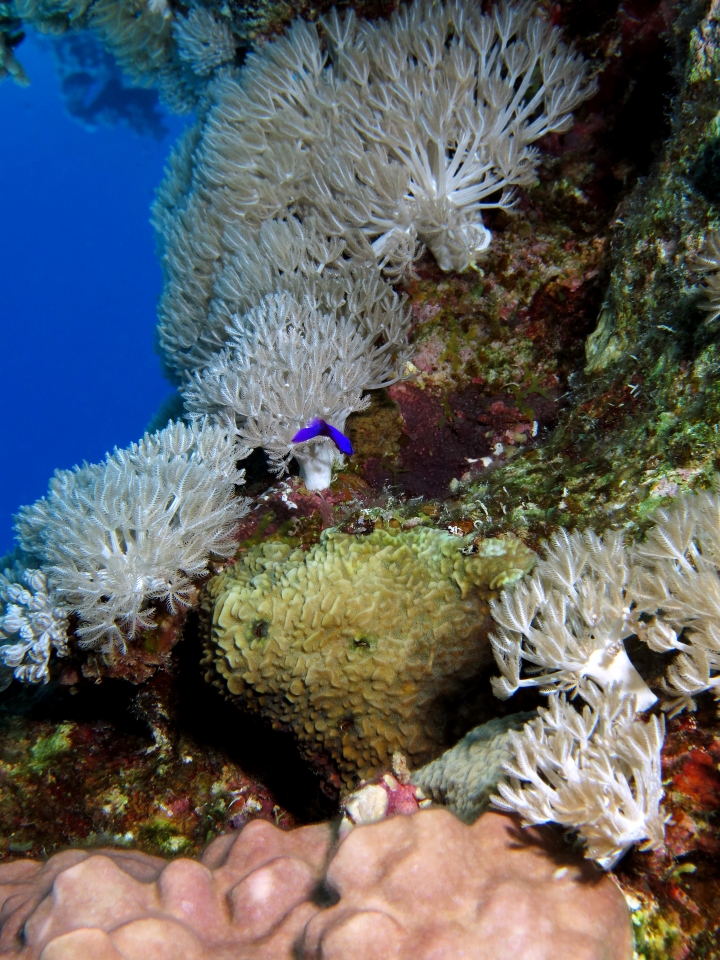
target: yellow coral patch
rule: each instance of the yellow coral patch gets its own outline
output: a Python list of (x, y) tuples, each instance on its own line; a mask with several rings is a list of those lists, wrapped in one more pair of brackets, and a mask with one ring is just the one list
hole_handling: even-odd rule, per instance
[(533, 566), (534, 554), (516, 539), (474, 541), (433, 529), (417, 528), (407, 532), (379, 530), (363, 538), (328, 530), (309, 552), (277, 542), (261, 544), (208, 585), (213, 611), (206, 663), (214, 668), (209, 675), (249, 708), (270, 718), (276, 726), (291, 727), (310, 757), (334, 760), (348, 789), (358, 777), (369, 778), (389, 768), (393, 752), (402, 751), (416, 767), (436, 756), (444, 747), (447, 705), (457, 700), (492, 657), (487, 637), (490, 592), (521, 577)]

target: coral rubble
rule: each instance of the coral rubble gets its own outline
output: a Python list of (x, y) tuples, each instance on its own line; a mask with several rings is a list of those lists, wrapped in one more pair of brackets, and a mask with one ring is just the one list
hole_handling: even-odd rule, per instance
[(338, 766), (346, 786), (352, 786), (355, 776), (373, 776), (388, 768), (394, 751), (399, 750), (419, 766), (447, 745), (443, 712), (489, 661), (490, 649), (486, 636), (489, 592), (517, 579), (533, 565), (534, 555), (519, 540), (475, 540), (421, 527), (405, 532), (381, 529), (360, 537), (328, 529), (309, 553), (272, 541), (252, 549), (232, 568), (209, 583), (208, 592), (214, 606), (207, 660), (228, 692), (246, 706), (292, 728), (309, 755), (326, 752)]
[(337, 846), (328, 823), (284, 833), (261, 821), (248, 825), (240, 834), (221, 837), (208, 847), (200, 862), (184, 859), (169, 862), (139, 853), (113, 850), (63, 852), (44, 864), (29, 860), (0, 866), (0, 956), (5, 960), (78, 960), (146, 960), (171, 956), (177, 960), (207, 960), (241, 955), (259, 960), (396, 958), (401, 959), (468, 955), (482, 960), (504, 956), (548, 960), (631, 960), (632, 938), (627, 908), (616, 886), (565, 850), (546, 832), (520, 833), (512, 819), (488, 813), (469, 828), (445, 811), (436, 809), (357, 828)]

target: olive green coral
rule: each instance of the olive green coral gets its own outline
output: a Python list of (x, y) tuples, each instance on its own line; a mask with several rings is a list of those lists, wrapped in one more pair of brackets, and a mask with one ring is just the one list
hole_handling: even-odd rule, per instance
[(270, 718), (276, 726), (292, 728), (308, 757), (336, 763), (346, 788), (353, 786), (357, 776), (371, 777), (389, 768), (393, 751), (402, 751), (414, 767), (426, 762), (444, 749), (448, 705), (454, 705), (490, 657), (487, 598), (492, 591), (519, 578), (533, 566), (534, 554), (520, 541), (512, 538), (475, 541), (434, 529), (416, 528), (407, 532), (379, 529), (363, 538), (328, 529), (309, 553), (275, 541), (251, 548), (241, 561), (209, 583), (209, 596), (214, 605), (206, 661), (211, 668), (208, 676), (246, 706)]

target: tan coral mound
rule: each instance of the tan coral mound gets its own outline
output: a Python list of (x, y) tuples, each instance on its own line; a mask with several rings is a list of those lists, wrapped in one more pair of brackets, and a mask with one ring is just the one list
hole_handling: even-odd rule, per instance
[[(330, 825), (315, 825), (286, 833), (263, 821), (254, 821), (237, 834), (223, 836), (210, 845), (200, 863), (183, 858), (169, 863), (143, 854), (109, 850), (92, 853), (71, 850), (53, 857), (45, 864), (27, 860), (0, 866), (0, 959), (7, 960), (265, 960), (506, 960), (631, 960), (632, 938), (627, 908), (617, 886), (588, 863), (566, 854), (548, 830), (521, 831), (511, 818), (490, 812), (468, 828), (445, 810), (431, 810), (356, 829), (335, 848)], [(328, 908), (328, 892), (338, 900)]]
[(407, 817), (399, 816), (375, 825), (356, 828), (340, 846), (328, 866), (325, 883), (340, 896), (338, 903), (313, 917), (305, 931), (301, 956), (305, 960), (459, 960), (629, 960), (633, 955), (633, 938), (626, 904), (618, 888), (595, 868), (577, 861), (550, 830), (521, 830), (515, 821), (503, 815), (487, 812), (472, 826), (466, 826), (445, 810), (429, 810)]
[(491, 656), (488, 636), (488, 596), (496, 589), (519, 578), (533, 566), (534, 554), (517, 539), (474, 541), (434, 529), (418, 528), (405, 532), (381, 529), (361, 538), (329, 529), (308, 553), (275, 541), (252, 549), (236, 566), (210, 582), (209, 593), (214, 605), (207, 663), (213, 665), (223, 687), (248, 707), (293, 730), (308, 756), (316, 760), (329, 757), (337, 764), (346, 787), (352, 787), (357, 777), (370, 778), (389, 768), (394, 751), (405, 753), (413, 766), (420, 766), (444, 749), (448, 705), (453, 706)]

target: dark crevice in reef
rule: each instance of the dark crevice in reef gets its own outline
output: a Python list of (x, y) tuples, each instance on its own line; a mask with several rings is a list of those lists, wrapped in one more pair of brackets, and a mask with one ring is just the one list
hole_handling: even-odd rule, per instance
[(132, 706), (133, 698), (138, 688), (130, 682), (119, 679), (106, 679), (100, 684), (82, 683), (75, 687), (68, 687), (55, 682), (40, 686), (22, 686), (17, 682), (6, 692), (0, 707), (0, 724), (13, 718), (22, 717), (31, 721), (48, 721), (54, 723), (70, 722), (88, 724), (99, 723), (113, 727), (118, 736), (135, 736), (149, 741), (147, 724), (134, 713)]
[(241, 490), (242, 495), (253, 497), (263, 492), (277, 481), (277, 475), (270, 471), (268, 457), (263, 448), (256, 448), (241, 463), (241, 468), (245, 470), (245, 483)]
[(274, 795), (278, 803), (303, 822), (316, 822), (334, 814), (337, 805), (322, 792), (319, 781), (301, 755), (292, 735), (272, 729), (268, 724), (256, 717), (241, 711), (221, 695), (220, 691), (205, 680), (200, 665), (202, 645), (196, 616), (190, 616), (185, 631), (185, 637), (175, 650), (179, 671), (178, 694), (178, 727), (201, 746), (206, 744), (221, 752), (247, 775), (261, 781)]
[(679, 7), (656, 0), (611, 0), (589, 3), (578, 0), (566, 0), (554, 6), (552, 19), (574, 43), (583, 56), (599, 65), (597, 94), (576, 111), (575, 122), (568, 134), (551, 134), (539, 144), (545, 154), (539, 173), (540, 181), (552, 186), (559, 178), (569, 177), (577, 186), (585, 202), (576, 208), (571, 204), (554, 212), (575, 232), (594, 232), (613, 215), (617, 204), (651, 168), (672, 128), (672, 101), (678, 86), (677, 53), (674, 22)]

